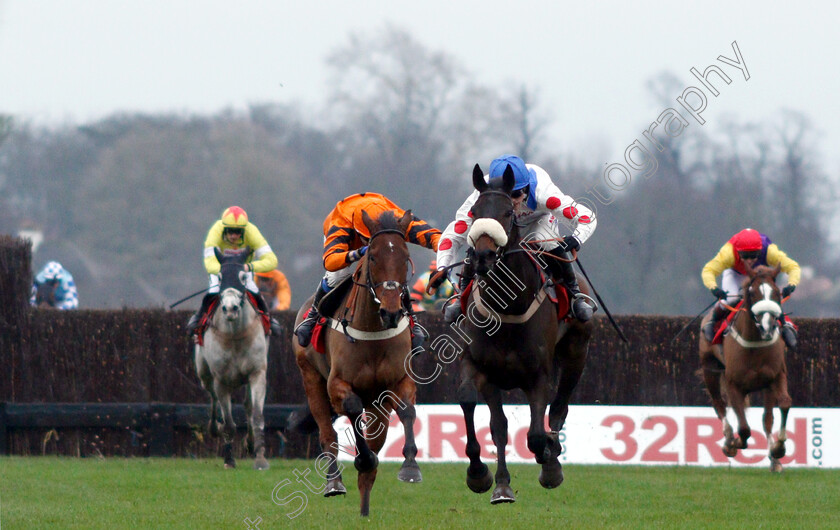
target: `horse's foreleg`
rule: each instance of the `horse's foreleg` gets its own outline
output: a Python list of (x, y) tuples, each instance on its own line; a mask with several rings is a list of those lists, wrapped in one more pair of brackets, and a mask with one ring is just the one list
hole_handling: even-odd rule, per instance
[(747, 446), (747, 442), (751, 435), (751, 430), (748, 424), (745, 411), (747, 403), (745, 394), (732, 383), (730, 381), (727, 386), (727, 395), (731, 406), (738, 420), (738, 435), (739, 439), (735, 441), (734, 446), (737, 449), (745, 449)]
[(213, 377), (209, 367), (202, 355), (200, 346), (195, 346), (195, 362), (197, 375), (203, 388), (207, 391), (211, 398), (210, 409), (210, 417), (207, 429), (208, 434), (212, 437), (217, 437), (219, 433), (218, 414), (218, 399), (215, 392)]
[(395, 404), (397, 414), (403, 426), (405, 435), (405, 441), (402, 453), (405, 458), (398, 475), (400, 481), (411, 483), (418, 483), (422, 481), (422, 476), (419, 466), (416, 461), (417, 449), (414, 433), (414, 425), (416, 417), (415, 403), (416, 399), (416, 386), (413, 380), (407, 376), (397, 385), (396, 394), (401, 401)]
[(221, 406), (221, 410), (223, 422), (223, 455), (225, 468), (235, 468), (235, 460), (233, 456), (233, 441), (236, 433), (235, 426), (232, 414), (231, 395), (229, 390), (222, 384), (215, 380), (214, 385), (214, 390)]
[[(765, 430), (767, 434), (768, 444), (770, 448), (771, 470), (775, 472), (781, 471), (781, 464), (776, 461), (785, 455), (786, 451), (785, 444), (787, 438), (786, 429), (786, 424), (789, 410), (792, 404), (792, 400), (788, 392), (787, 385), (786, 373), (782, 372), (765, 393), (765, 408), (771, 396), (780, 410), (781, 418), (779, 433), (777, 440), (772, 443), (771, 432), (768, 428), (766, 418), (765, 419)], [(770, 410), (770, 424), (769, 428), (772, 428), (772, 410)], [(765, 417), (769, 412), (765, 411)]]
[(255, 456), (254, 468), (258, 470), (264, 470), (269, 468), (269, 464), (265, 457), (264, 416), (263, 412), (266, 390), (266, 375), (265, 370), (261, 370), (251, 374), (249, 380), (249, 389), (250, 391), (248, 399), (250, 401), (251, 409), (249, 416), (249, 429), (252, 434)]
[(465, 450), (470, 462), (467, 472), (467, 485), (474, 493), (483, 493), (489, 490), (493, 484), (493, 479), (486, 464), (480, 460), (480, 445), (477, 440), (474, 421), (474, 413), (478, 398), (477, 390), (470, 377), (464, 377), (458, 391), (459, 403), (464, 414), (467, 440)]
[(349, 383), (337, 377), (331, 376), (327, 385), (329, 396), (334, 409), (347, 416), (351, 423), (355, 437), (357, 455), (354, 460), (354, 465), (359, 473), (370, 472), (378, 466), (378, 458), (368, 445), (363, 431), (364, 407), (361, 399), (352, 389)]
[(515, 502), (515, 496), (510, 484), (510, 475), (506, 465), (506, 458), (505, 454), (508, 436), (508, 422), (502, 407), (501, 391), (495, 386), (488, 383), (483, 386), (482, 393), (490, 410), (490, 421), (491, 435), (497, 451), (497, 470), (495, 476), (496, 486), (491, 496), (491, 504)]
[(344, 466), (338, 462), (337, 457), (339, 447), (337, 439), (337, 435), (332, 422), (332, 411), (328, 396), (326, 382), (319, 372), (312, 367), (303, 355), (297, 357), (297, 362), (302, 376), (305, 393), (307, 397), (310, 411), (318, 426), (319, 432), (319, 440), (324, 456), (329, 459), (324, 496), (328, 497), (346, 494), (346, 488), (342, 481), (342, 471)]
[[(374, 408), (370, 413), (366, 415), (366, 437), (367, 443), (370, 449), (374, 454), (378, 454), (386, 441), (389, 424), (390, 412), (387, 408)], [(360, 493), (360, 516), (369, 516), (371, 492), (377, 475), (377, 469), (375, 466), (372, 470), (359, 472), (357, 482)]]

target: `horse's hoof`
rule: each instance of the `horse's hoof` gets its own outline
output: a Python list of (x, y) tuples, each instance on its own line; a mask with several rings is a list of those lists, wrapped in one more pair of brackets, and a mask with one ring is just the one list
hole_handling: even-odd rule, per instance
[(497, 485), (497, 487), (495, 488), (491, 497), (491, 504), (510, 503), (515, 502), (515, 496), (513, 491), (509, 485)]
[(487, 465), (482, 463), (478, 471), (473, 471), (472, 467), (468, 468), (466, 481), (469, 489), (475, 493), (481, 494), (489, 490), (493, 484), (493, 478), (489, 471)]
[(340, 479), (336, 479), (328, 482), (325, 489), (324, 497), (331, 497), (346, 494), (346, 488)]
[(270, 466), (269, 465), (268, 461), (264, 458), (259, 458), (255, 460), (254, 465), (254, 469), (257, 470), (268, 470)]
[(403, 464), (398, 474), (398, 480), (409, 483), (418, 483), (422, 482), (422, 475), (418, 465), (416, 463), (412, 465), (410, 464)]
[(563, 482), (564, 478), (561, 464), (556, 459), (552, 462), (549, 462), (543, 465), (539, 477), (539, 481), (542, 487), (548, 489), (552, 489), (558, 487)]
[(735, 457), (737, 454), (738, 449), (733, 445), (729, 444), (725, 444), (722, 448), (722, 451), (724, 455), (730, 458)]
[(224, 468), (227, 469), (235, 469), (236, 467), (236, 465), (234, 461), (229, 461), (231, 462), (225, 462), (224, 464)]
[(779, 459), (785, 456), (786, 452), (786, 448), (784, 442), (777, 441), (773, 445), (770, 452), (771, 457), (775, 459)]
[(770, 472), (773, 473), (781, 473), (783, 470), (782, 464), (777, 460), (775, 459), (771, 459), (770, 466)]
[(374, 470), (378, 467), (378, 458), (376, 454), (370, 451), (370, 458), (363, 457), (361, 453), (354, 459), (354, 466), (359, 473), (365, 473), (370, 472)]

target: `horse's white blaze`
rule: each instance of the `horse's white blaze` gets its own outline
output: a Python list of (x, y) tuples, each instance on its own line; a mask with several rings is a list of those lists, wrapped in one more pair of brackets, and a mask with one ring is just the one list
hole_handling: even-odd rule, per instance
[(508, 238), (503, 227), (497, 220), (488, 218), (477, 219), (473, 222), (467, 237), (468, 243), (470, 247), (474, 248), (476, 240), (483, 235), (488, 235), (494, 242), (497, 246), (502, 247), (507, 244)]
[(392, 254), (395, 250), (395, 247), (392, 242), (389, 241), (388, 244), (389, 249)]

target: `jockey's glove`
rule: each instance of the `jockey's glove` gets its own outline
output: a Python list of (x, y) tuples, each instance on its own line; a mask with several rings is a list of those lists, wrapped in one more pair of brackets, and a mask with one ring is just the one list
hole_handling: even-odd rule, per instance
[(346, 259), (347, 263), (353, 263), (361, 259), (367, 252), (368, 247), (367, 245), (353, 251), (348, 252)]
[(711, 291), (711, 292), (713, 296), (714, 296), (718, 299), (724, 299), (728, 297), (728, 294), (724, 290), (719, 287), (715, 287), (709, 290)]
[(580, 241), (573, 235), (563, 236), (562, 245), (564, 250), (569, 252), (579, 250), (580, 248)]
[(430, 294), (438, 289), (443, 282), (447, 279), (446, 271), (446, 267), (441, 267), (430, 277), (428, 285), (426, 290), (427, 294)]
[(781, 294), (783, 299), (787, 297), (794, 292), (794, 291), (796, 287), (795, 285), (788, 285), (783, 288)]

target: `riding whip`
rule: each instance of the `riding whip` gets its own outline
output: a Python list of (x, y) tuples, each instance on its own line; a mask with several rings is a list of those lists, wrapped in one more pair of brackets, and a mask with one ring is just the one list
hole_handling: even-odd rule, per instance
[(209, 286), (188, 296), (174, 303), (169, 306), (169, 309), (172, 309), (178, 305), (192, 298), (209, 290)]
[(683, 327), (672, 339), (671, 344), (673, 344), (680, 335), (694, 323), (697, 319), (702, 317), (714, 304), (719, 301), (716, 299), (707, 306), (696, 316)]
[(616, 322), (592, 283), (580, 261), (579, 255), (576, 258), (577, 264), (581, 271), (581, 272), (589, 284), (594, 294), (609, 320), (612, 325), (624, 342), (629, 344), (629, 341), (626, 337), (621, 329)]

